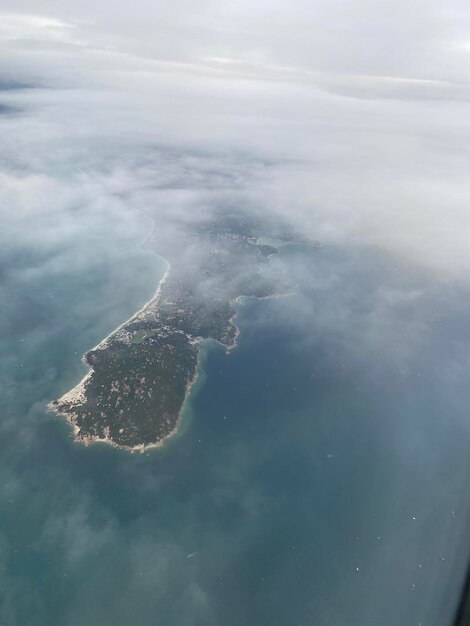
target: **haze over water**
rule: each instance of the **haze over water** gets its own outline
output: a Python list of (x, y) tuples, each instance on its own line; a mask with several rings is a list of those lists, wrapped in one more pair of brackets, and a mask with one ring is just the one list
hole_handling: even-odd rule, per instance
[[(85, 266), (42, 266), (41, 281), (33, 271), (21, 272), (22, 284), (2, 281), (14, 301), (1, 351), (2, 385), (1, 490), (1, 623), (15, 626), (173, 625), (183, 626), (261, 624), (394, 626), (400, 624), (441, 626), (449, 622), (455, 606), (470, 546), (468, 499), (469, 390), (468, 367), (470, 292), (457, 284), (432, 281), (423, 273), (412, 273), (374, 249), (283, 247), (280, 256), (298, 285), (292, 297), (268, 301), (246, 301), (239, 307), (240, 345), (229, 355), (213, 344), (204, 347), (203, 374), (189, 401), (181, 434), (163, 450), (136, 456), (98, 444), (87, 449), (73, 443), (65, 423), (44, 411), (44, 405), (82, 377), (81, 355), (150, 298), (164, 269), (161, 260), (129, 244), (141, 239), (140, 225), (133, 233), (113, 239), (102, 230), (104, 246)], [(36, 267), (40, 258), (22, 258), (23, 269)], [(80, 259), (89, 243), (77, 242), (76, 259)]]
[[(469, 77), (470, 17), (468, 0), (289, 0), (212, 1), (2, 0), (0, 20), (0, 626), (446, 626), (450, 623), (470, 553), (469, 468), (470, 344)], [(213, 343), (205, 344), (199, 382), (193, 389), (178, 436), (162, 450), (139, 456), (100, 445), (85, 448), (73, 443), (68, 424), (45, 411), (46, 404), (76, 384), (86, 371), (80, 357), (144, 304), (154, 293), (165, 263), (142, 248), (152, 226), (170, 250), (195, 224), (221, 212), (244, 213), (267, 227), (265, 236), (278, 236), (277, 223), (324, 245), (320, 248), (285, 246), (279, 256), (297, 287), (289, 298), (245, 302), (239, 307), (240, 345), (229, 355)], [(195, 239), (185, 245), (189, 263), (203, 254)]]

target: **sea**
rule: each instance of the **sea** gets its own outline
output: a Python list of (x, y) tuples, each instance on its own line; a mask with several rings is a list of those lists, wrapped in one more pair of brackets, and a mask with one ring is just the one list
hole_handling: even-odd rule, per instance
[(163, 260), (135, 244), (145, 236), (145, 227), (113, 238), (102, 223), (90, 239), (83, 236), (9, 251), (3, 258), (0, 285), (2, 295), (0, 373), (0, 625), (7, 626), (450, 626), (470, 556), (470, 323), (470, 289), (456, 280), (436, 276), (370, 246), (325, 244), (322, 248), (291, 244), (281, 247), (277, 261), (296, 284), (290, 296), (269, 300), (244, 300), (238, 305), (239, 344), (230, 354), (213, 341), (203, 343), (199, 377), (186, 404), (179, 433), (163, 449), (135, 455), (101, 444), (84, 447), (73, 442), (69, 425), (44, 407), (79, 381), (85, 372), (81, 356), (152, 297), (166, 266)]

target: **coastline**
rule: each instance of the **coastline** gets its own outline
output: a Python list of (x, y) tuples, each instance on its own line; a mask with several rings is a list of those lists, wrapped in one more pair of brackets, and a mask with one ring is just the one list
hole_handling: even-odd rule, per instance
[[(148, 450), (162, 448), (168, 441), (176, 436), (180, 429), (181, 420), (193, 387), (198, 380), (200, 374), (202, 353), (202, 343), (206, 340), (200, 337), (194, 341), (198, 353), (193, 375), (186, 382), (184, 397), (174, 425), (168, 434), (155, 442), (130, 446), (117, 443), (109, 437), (109, 427), (104, 428), (105, 436), (80, 435), (80, 429), (76, 424), (77, 416), (73, 411), (74, 407), (86, 399), (86, 386), (94, 371), (93, 367), (87, 360), (87, 354), (95, 350), (102, 350), (106, 348), (110, 339), (128, 324), (139, 319), (146, 314), (149, 308), (157, 307), (164, 286), (171, 270), (171, 264), (163, 257), (159, 257), (166, 263), (166, 268), (154, 294), (142, 307), (114, 329), (95, 346), (86, 352), (82, 357), (82, 361), (89, 369), (79, 383), (56, 400), (47, 405), (48, 410), (64, 418), (72, 426), (74, 442), (87, 446), (96, 443), (104, 443), (113, 447), (133, 453), (137, 452), (144, 453)], [(234, 308), (234, 312), (227, 322), (234, 327), (234, 335), (230, 343), (224, 343), (216, 339), (211, 339), (226, 349), (226, 355), (237, 347), (240, 330), (235, 321), (239, 314), (238, 310)], [(230, 301), (231, 305), (235, 307), (242, 304), (244, 298), (259, 300), (275, 299), (290, 296), (294, 290), (284, 293), (274, 293), (266, 296), (240, 295)], [(64, 402), (70, 405), (68, 411), (61, 411), (57, 405)]]
[[(153, 303), (157, 304), (163, 286), (166, 281), (171, 268), (169, 263), (165, 260), (167, 264), (167, 268), (159, 283), (158, 288), (150, 300), (146, 303), (135, 313), (129, 318), (118, 326), (96, 345), (88, 350), (82, 357), (81, 359), (88, 369), (88, 371), (78, 384), (57, 399), (59, 400), (74, 401), (75, 399), (79, 399), (83, 388), (93, 372), (93, 368), (86, 359), (86, 354), (92, 351), (102, 349), (106, 346), (107, 341), (127, 324), (139, 318), (137, 317), (146, 311), (144, 310)], [(52, 410), (56, 411), (55, 407), (52, 406)], [(53, 403), (49, 403), (48, 407)]]
[[(171, 269), (170, 263), (165, 258), (164, 260), (167, 266), (163, 275), (159, 282), (157, 289), (152, 297), (141, 308), (113, 330), (102, 340), (95, 346), (86, 352), (88, 352), (106, 347), (106, 342), (116, 333), (129, 323), (139, 318), (139, 316), (143, 314), (148, 307), (157, 303), (160, 297), (163, 286), (166, 282)], [(82, 356), (82, 360), (90, 367), (88, 363), (87, 363)]]
[[(81, 401), (85, 398), (85, 393), (86, 385), (93, 373), (93, 368), (88, 362), (86, 358), (88, 352), (105, 348), (108, 340), (126, 325), (135, 320), (146, 311), (146, 309), (152, 305), (157, 304), (161, 294), (162, 289), (168, 277), (171, 267), (170, 263), (162, 257), (166, 264), (166, 268), (164, 273), (153, 296), (137, 311), (114, 329), (103, 339), (97, 344), (85, 352), (81, 359), (88, 369), (87, 373), (84, 376), (77, 384), (64, 394), (57, 399), (57, 403), (63, 401), (73, 403)], [(132, 447), (119, 445), (109, 438), (95, 437), (88, 436), (84, 437), (79, 437), (80, 430), (76, 423), (73, 413), (71, 415), (58, 409), (53, 402), (47, 403), (47, 410), (65, 419), (73, 427), (74, 441), (83, 445), (87, 446), (92, 443), (97, 443), (102, 442), (117, 448), (124, 449), (132, 452), (137, 451), (144, 452), (147, 447), (159, 447), (161, 443), (174, 434), (173, 430), (165, 437), (158, 442), (148, 445), (143, 448), (144, 444)]]
[[(120, 445), (108, 437), (88, 436), (79, 437), (80, 430), (76, 423), (75, 414), (60, 411), (52, 402), (47, 405), (48, 410), (65, 419), (72, 427), (75, 442), (87, 446), (97, 443), (103, 443), (131, 453), (139, 452), (142, 454), (149, 450), (162, 448), (167, 442), (178, 434), (181, 420), (184, 411), (192, 389), (199, 379), (202, 352), (201, 345), (204, 339), (196, 341), (198, 353), (194, 374), (187, 382), (184, 397), (174, 426), (170, 432), (158, 441), (147, 444), (140, 444), (133, 446)], [(82, 361), (88, 367), (88, 371), (83, 378), (77, 385), (61, 396), (58, 400), (72, 403), (84, 400), (86, 385), (94, 370), (86, 359), (86, 354), (90, 351), (105, 348), (108, 341), (112, 336), (127, 324), (133, 321), (145, 312), (148, 307), (157, 304), (161, 294), (162, 288), (168, 277), (171, 267), (166, 259), (167, 267), (152, 298), (135, 313), (112, 331), (94, 347), (82, 356)], [(235, 329), (235, 335), (229, 345), (213, 339), (216, 343), (224, 347), (227, 355), (237, 347), (240, 330), (234, 320), (239, 316), (236, 310), (228, 321)], [(283, 294), (274, 294), (260, 297), (240, 295), (230, 303), (236, 305), (242, 304), (244, 298), (259, 300), (268, 300), (290, 296), (294, 291)]]
[[(186, 383), (185, 395), (174, 426), (170, 432), (158, 441), (147, 444), (140, 444), (133, 446), (120, 445), (108, 437), (89, 436), (81, 437), (79, 435), (80, 430), (75, 421), (73, 415), (61, 411), (51, 403), (47, 404), (48, 409), (58, 415), (65, 418), (68, 423), (72, 426), (74, 435), (74, 441), (83, 445), (86, 447), (92, 444), (99, 443), (104, 443), (118, 449), (124, 450), (131, 453), (139, 452), (142, 454), (149, 450), (163, 447), (167, 441), (178, 434), (181, 419), (191, 392), (192, 388), (198, 380), (201, 361), (201, 349), (198, 345), (198, 354), (194, 374)], [(90, 370), (81, 382), (68, 393), (63, 395), (59, 400), (65, 397), (80, 387), (80, 391), (85, 385), (86, 379), (90, 377), (94, 369), (90, 366)]]

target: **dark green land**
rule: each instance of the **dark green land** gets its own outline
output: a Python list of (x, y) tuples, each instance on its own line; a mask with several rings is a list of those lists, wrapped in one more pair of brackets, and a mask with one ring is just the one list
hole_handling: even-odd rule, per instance
[(290, 285), (278, 271), (274, 272), (269, 259), (278, 252), (274, 246), (257, 244), (259, 235), (251, 222), (245, 218), (231, 215), (215, 220), (207, 220), (179, 230), (177, 236), (153, 237), (151, 243), (153, 249), (170, 262), (170, 268), (155, 297), (140, 311), (85, 356), (84, 360), (91, 369), (87, 377), (75, 388), (50, 405), (53, 410), (66, 417), (74, 425), (76, 439), (84, 443), (101, 440), (126, 448), (141, 448), (156, 445), (175, 431), (185, 398), (196, 375), (199, 349), (198, 344), (204, 339), (214, 339), (229, 350), (235, 346), (238, 330), (233, 321), (236, 314), (233, 304), (240, 295), (259, 298), (274, 297), (290, 291)]

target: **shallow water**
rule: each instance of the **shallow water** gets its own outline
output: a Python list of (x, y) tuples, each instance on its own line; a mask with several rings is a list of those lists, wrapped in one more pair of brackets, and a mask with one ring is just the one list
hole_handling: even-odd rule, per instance
[(467, 484), (469, 472), (468, 375), (470, 293), (457, 284), (439, 283), (417, 272), (413, 274), (373, 250), (341, 250), (286, 246), (282, 251), (283, 261), (298, 283), (295, 296), (269, 301), (245, 301), (239, 308), (240, 341), (230, 355), (212, 343), (204, 347), (203, 374), (189, 399), (181, 435), (160, 451), (136, 456), (98, 444), (87, 449), (73, 443), (66, 423), (44, 411), (44, 404), (81, 378), (80, 356), (149, 299), (164, 268), (160, 260), (138, 249), (104, 250), (83, 267), (42, 267), (41, 275), (23, 273), (23, 283), (17, 283), (1, 355), (3, 392), (0, 476), (1, 624), (46, 626), (209, 625), (239, 626), (248, 624), (338, 626), (446, 625), (452, 615), (470, 548)]

